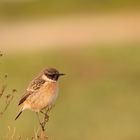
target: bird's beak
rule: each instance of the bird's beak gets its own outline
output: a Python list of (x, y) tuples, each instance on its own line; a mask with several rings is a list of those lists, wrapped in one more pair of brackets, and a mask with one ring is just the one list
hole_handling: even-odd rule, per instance
[(61, 73), (59, 73), (59, 76), (63, 76), (67, 74)]

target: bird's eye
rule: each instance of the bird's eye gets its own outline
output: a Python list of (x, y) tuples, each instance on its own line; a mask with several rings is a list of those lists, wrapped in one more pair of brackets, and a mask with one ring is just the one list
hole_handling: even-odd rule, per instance
[(52, 78), (56, 75), (54, 74), (49, 73), (51, 74), (46, 74), (46, 76), (52, 79), (54, 79)]

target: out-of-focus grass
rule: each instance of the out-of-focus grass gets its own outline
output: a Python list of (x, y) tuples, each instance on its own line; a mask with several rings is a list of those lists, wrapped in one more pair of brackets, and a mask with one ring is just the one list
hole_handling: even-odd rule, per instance
[(139, 44), (134, 44), (132, 45), (124, 45), (116, 47), (110, 46), (97, 47), (81, 49), (75, 49), (47, 50), (43, 52), (6, 54), (1, 60), (1, 73), (8, 72), (8, 88), (16, 88), (18, 92), (14, 101), (7, 111), (4, 117), (0, 118), (0, 137), (5, 136), (9, 126), (16, 127), (16, 133), (24, 138), (33, 136), (34, 130), (38, 125), (37, 119), (35, 113), (26, 110), (17, 121), (13, 120), (19, 108), (17, 106), (18, 101), (24, 92), (28, 84), (42, 68), (49, 67), (55, 67), (68, 75), (60, 79), (60, 87), (59, 96), (55, 107), (50, 114), (50, 120), (47, 126), (47, 132), (50, 139), (65, 140), (79, 140), (83, 139), (92, 140), (94, 139), (99, 140), (136, 140), (140, 139), (140, 100), (140, 51)]
[(139, 1), (135, 0), (99, 0), (101, 1), (93, 0), (66, 0), (68, 1), (62, 0), (43, 0), (27, 1), (29, 0), (23, 1), (11, 1), (9, 0), (7, 3), (5, 0), (1, 0), (0, 3), (0, 16), (3, 17), (12, 17), (10, 18), (17, 17), (19, 18), (24, 17), (33, 16), (56, 15), (62, 15), (70, 13), (88, 12), (103, 11), (113, 10), (114, 11), (122, 9), (122, 10), (127, 9), (139, 9), (140, 3)]

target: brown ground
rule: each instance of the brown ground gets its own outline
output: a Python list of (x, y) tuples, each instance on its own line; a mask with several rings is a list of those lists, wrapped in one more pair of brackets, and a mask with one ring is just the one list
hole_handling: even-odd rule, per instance
[(34, 47), (38, 48), (42, 47), (42, 48), (46, 47), (59, 46), (78, 46), (86, 44), (110, 43), (118, 42), (139, 41), (140, 39), (140, 12), (135, 12), (131, 13), (108, 14), (92, 15), (74, 15), (74, 16), (44, 19), (36, 20), (11, 22), (7, 22), (1, 21), (0, 24), (0, 44), (1, 48), (5, 49), (16, 48), (20, 46), (20, 49), (24, 47), (25, 50), (29, 48), (30, 47)]

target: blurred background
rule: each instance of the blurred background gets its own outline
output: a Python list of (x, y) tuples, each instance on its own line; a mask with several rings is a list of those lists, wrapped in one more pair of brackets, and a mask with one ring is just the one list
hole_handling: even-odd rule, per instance
[[(140, 62), (140, 1), (136, 0), (66, 0), (0, 0), (0, 50), (3, 55), (0, 59), (0, 78), (3, 79), (3, 75), (8, 74), (7, 79), (1, 80), (1, 85), (6, 82), (7, 86), (6, 93), (10, 94), (12, 89), (16, 89), (17, 92), (10, 106), (6, 111), (4, 115), (0, 117), (0, 138), (5, 140), (7, 135), (12, 135), (15, 128), (15, 133), (23, 139), (31, 139), (38, 127), (38, 123), (36, 114), (30, 111), (25, 111), (17, 121), (13, 121), (19, 109), (17, 105), (20, 98), (24, 93), (29, 83), (43, 68), (54, 67), (68, 75), (60, 79), (59, 84), (60, 87), (58, 100), (56, 101), (56, 105), (50, 113), (50, 119), (47, 125), (47, 133), (50, 140), (94, 140), (140, 140)], [(0, 112), (4, 106), (4, 99), (0, 101)], [(8, 126), (12, 130), (9, 132)]]

